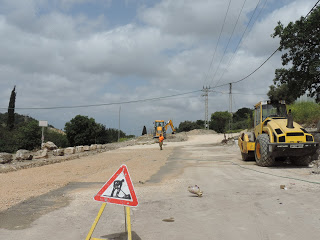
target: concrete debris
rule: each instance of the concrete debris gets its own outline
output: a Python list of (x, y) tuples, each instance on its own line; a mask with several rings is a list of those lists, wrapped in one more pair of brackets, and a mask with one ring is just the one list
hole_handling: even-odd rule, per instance
[(280, 189), (287, 190), (286, 186), (284, 185), (280, 185)]
[(313, 168), (311, 172), (313, 174), (320, 174), (320, 160), (316, 160), (312, 162), (309, 166)]
[(193, 194), (195, 194), (199, 197), (203, 197), (202, 196), (203, 193), (197, 185), (193, 186), (189, 186), (188, 188), (188, 191)]

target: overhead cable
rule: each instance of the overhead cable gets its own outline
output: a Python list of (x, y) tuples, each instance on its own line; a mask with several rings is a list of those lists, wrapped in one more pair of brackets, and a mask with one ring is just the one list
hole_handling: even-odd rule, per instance
[[(212, 83), (215, 78), (216, 75), (218, 70), (220, 67), (222, 61), (226, 53), (228, 47), (230, 43), (230, 41), (234, 33), (235, 29), (237, 25), (242, 12), (245, 4), (246, 2), (246, 0), (243, 3), (242, 7), (239, 13), (238, 17), (234, 26), (231, 34), (228, 40), (228, 42), (226, 46), (222, 57), (221, 58), (217, 68), (216, 69), (216, 70), (212, 78), (211, 83)], [(220, 80), (219, 78), (219, 81), (215, 84), (217, 85)]]
[(227, 10), (225, 15), (224, 19), (220, 32), (216, 46), (213, 54), (211, 60), (208, 70), (208, 71), (205, 77), (204, 82), (205, 84), (209, 73), (212, 66), (213, 61), (217, 50), (218, 44), (220, 40), (224, 27), (226, 20), (229, 10), (231, 4), (231, 0), (230, 0), (228, 4)]
[[(214, 87), (219, 87), (229, 85), (230, 83), (234, 83), (238, 83), (246, 79), (252, 75), (257, 71), (272, 57), (281, 47), (280, 45), (265, 61), (252, 72), (246, 76), (240, 79), (239, 80), (224, 84), (218, 85), (220, 86), (216, 86)], [(320, 1), (320, 0), (318, 0), (316, 3), (308, 13), (305, 17), (306, 19), (308, 16), (318, 4)]]
[[(177, 94), (160, 97), (151, 98), (128, 101), (118, 102), (109, 103), (93, 104), (86, 105), (68, 106), (64, 106), (44, 107), (15, 107), (15, 109), (21, 109), (19, 110), (26, 109), (32, 110), (41, 109), (41, 110), (48, 109), (66, 109), (77, 108), (94, 107), (103, 106), (118, 105), (125, 104), (142, 102), (158, 100), (179, 96), (190, 94), (202, 91), (203, 90), (197, 90), (193, 91)], [(11, 109), (9, 108), (5, 108), (0, 108), (1, 109)]]
[[(259, 1), (247, 25), (239, 41), (238, 42), (234, 52), (233, 53), (226, 67), (218, 81), (219, 82), (220, 82), (222, 78), (228, 69), (229, 69), (230, 65), (234, 58), (242, 41), (243, 41), (244, 36), (251, 22), (256, 11), (260, 1)], [(248, 35), (252, 29), (254, 25), (258, 19), (268, 0), (265, 0), (264, 4), (260, 10), (255, 20), (253, 21), (251, 29), (249, 30), (247, 35), (245, 36), (249, 36)]]

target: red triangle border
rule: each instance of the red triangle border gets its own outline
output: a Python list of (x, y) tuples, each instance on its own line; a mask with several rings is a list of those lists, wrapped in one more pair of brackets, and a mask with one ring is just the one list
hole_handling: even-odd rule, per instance
[[(138, 205), (138, 201), (134, 190), (133, 184), (130, 177), (127, 167), (124, 163), (114, 174), (103, 186), (99, 191), (94, 197), (94, 200), (99, 201), (115, 204), (127, 206), (131, 206), (133, 207)], [(121, 172), (123, 172), (125, 177), (126, 182), (128, 186), (132, 199), (131, 201), (119, 199), (105, 197), (101, 196), (105, 191), (115, 180)]]

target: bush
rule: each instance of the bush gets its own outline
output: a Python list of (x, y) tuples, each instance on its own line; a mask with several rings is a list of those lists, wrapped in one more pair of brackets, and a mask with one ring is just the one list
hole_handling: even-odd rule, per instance
[(32, 150), (41, 148), (41, 128), (39, 128), (37, 120), (28, 122), (21, 123), (17, 126), (15, 126), (12, 130), (8, 130), (7, 128), (0, 126), (0, 152), (4, 152), (13, 153), (20, 149)]
[(61, 133), (59, 133), (49, 129), (46, 129), (44, 133), (45, 142), (50, 141), (54, 143), (57, 147), (61, 148), (65, 148), (69, 146), (69, 143), (66, 135)]
[(192, 121), (185, 121), (180, 123), (178, 128), (177, 131), (178, 132), (188, 132), (195, 129), (203, 129), (204, 127), (204, 121), (202, 120), (198, 120), (194, 122)]
[(317, 124), (320, 119), (320, 105), (316, 103), (312, 102), (298, 102), (300, 103), (295, 103), (287, 106), (287, 110), (291, 109), (294, 121), (295, 121), (300, 124), (310, 124), (314, 125)]
[(229, 120), (231, 120), (232, 115), (228, 112), (227, 111), (223, 112), (216, 112), (211, 115), (211, 120), (209, 125), (210, 129), (212, 129), (219, 133), (223, 133), (228, 129), (226, 129), (229, 122)]

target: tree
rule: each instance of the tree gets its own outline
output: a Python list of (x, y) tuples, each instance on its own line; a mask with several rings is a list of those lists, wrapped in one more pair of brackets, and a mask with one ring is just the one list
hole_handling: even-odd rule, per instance
[(180, 123), (178, 128), (175, 130), (178, 132), (186, 132), (196, 129), (203, 129), (204, 127), (204, 120), (196, 120), (195, 122), (191, 121), (185, 121)]
[(219, 133), (223, 133), (226, 131), (226, 127), (229, 122), (229, 119), (230, 121), (232, 116), (229, 112), (225, 111), (226, 112), (216, 112), (211, 115), (211, 120), (209, 124), (209, 128), (214, 130)]
[(38, 124), (38, 121), (29, 121), (31, 122), (24, 123), (18, 130), (17, 136), (18, 134), (19, 138), (18, 136), (19, 145), (19, 148), (29, 150), (33, 150), (41, 147), (41, 129)]
[(253, 110), (249, 108), (243, 107), (245, 108), (241, 108), (236, 111), (233, 116), (233, 120), (236, 121), (246, 120), (250, 115), (252, 115)]
[(205, 121), (203, 120), (197, 120), (196, 123), (198, 126), (198, 127), (202, 129), (203, 128), (205, 128)]
[(71, 146), (82, 145), (87, 145), (96, 143), (96, 139), (98, 135), (98, 131), (99, 127), (93, 118), (89, 118), (85, 116), (78, 115), (65, 124), (65, 130), (69, 143)]
[(295, 94), (289, 94), (289, 89), (288, 84), (283, 84), (277, 87), (276, 87), (272, 85), (269, 87), (270, 89), (268, 93), (267, 94), (271, 102), (279, 102), (279, 100), (285, 100), (287, 104), (290, 104), (294, 102), (299, 96), (298, 96)]
[(197, 129), (197, 124), (195, 122), (189, 121), (185, 121), (180, 123), (178, 128), (178, 132), (187, 132), (192, 130)]
[(143, 127), (142, 136), (147, 134), (147, 131), (146, 126)]
[(14, 114), (15, 106), (16, 95), (15, 88), (17, 86), (14, 86), (13, 90), (12, 90), (9, 102), (8, 110), (7, 127), (11, 130), (13, 129), (15, 120), (15, 112)]
[(50, 141), (54, 143), (58, 147), (64, 148), (69, 146), (67, 136), (65, 134), (57, 132), (49, 128), (45, 128), (44, 132), (45, 140), (46, 141)]
[[(302, 17), (294, 23), (290, 22), (285, 28), (281, 22), (278, 23), (272, 36), (274, 38), (278, 36), (280, 39), (280, 51), (284, 50), (285, 52), (282, 56), (282, 65), (284, 66), (289, 65), (293, 67), (276, 69), (274, 83), (276, 87), (271, 87), (268, 96), (275, 100), (285, 100), (292, 103), (292, 99), (296, 99), (308, 91), (310, 97), (315, 97), (317, 102), (320, 102), (320, 97), (318, 93), (320, 92), (320, 48), (319, 44), (320, 34), (319, 22), (320, 16), (320, 6), (316, 7), (307, 18)], [(279, 99), (280, 97), (284, 99)]]

